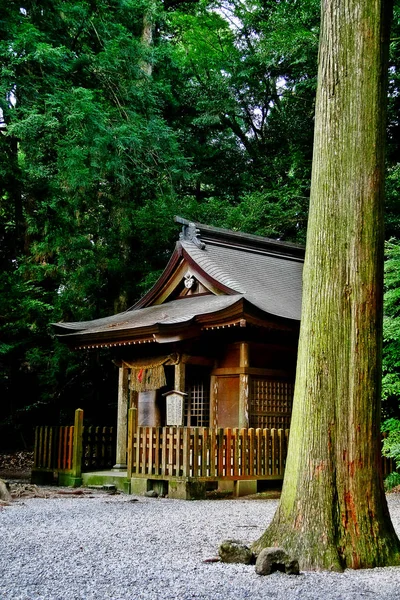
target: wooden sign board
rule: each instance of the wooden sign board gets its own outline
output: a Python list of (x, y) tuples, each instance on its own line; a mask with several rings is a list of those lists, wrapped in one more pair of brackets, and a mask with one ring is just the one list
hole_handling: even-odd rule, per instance
[(167, 426), (183, 426), (183, 408), (184, 398), (183, 394), (173, 392), (166, 395), (166, 416)]

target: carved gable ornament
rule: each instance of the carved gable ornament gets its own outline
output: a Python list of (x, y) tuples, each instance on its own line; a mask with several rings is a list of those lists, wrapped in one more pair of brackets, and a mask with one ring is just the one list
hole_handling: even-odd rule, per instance
[(186, 289), (190, 289), (194, 287), (195, 281), (194, 277), (190, 274), (186, 274), (184, 277), (184, 285)]
[(194, 223), (190, 222), (189, 224), (183, 224), (182, 231), (179, 236), (180, 241), (186, 241), (191, 242), (201, 249), (205, 249), (206, 246), (204, 242), (201, 241), (200, 236), (200, 229), (198, 229)]

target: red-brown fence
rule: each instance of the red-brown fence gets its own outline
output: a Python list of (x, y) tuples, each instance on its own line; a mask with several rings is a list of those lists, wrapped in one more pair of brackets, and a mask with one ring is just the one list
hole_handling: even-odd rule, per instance
[(116, 442), (115, 427), (83, 427), (83, 412), (80, 408), (75, 413), (75, 424), (70, 426), (40, 426), (35, 429), (34, 461), (33, 472), (43, 471), (64, 472), (70, 473), (78, 479), (83, 471), (111, 469), (115, 464)]
[[(283, 479), (289, 433), (289, 429), (253, 429), (189, 427), (136, 427), (136, 409), (130, 409), (129, 414), (127, 457), (128, 476), (148, 476), (211, 478), (248, 478)], [(115, 462), (116, 436), (113, 427), (83, 427), (83, 411), (78, 409), (75, 414), (75, 426), (41, 426), (36, 428), (33, 472), (51, 472), (68, 473), (78, 481), (83, 471), (111, 469)], [(382, 456), (383, 477), (396, 470), (392, 460)]]
[(74, 426), (65, 426), (61, 427), (53, 426), (38, 426), (35, 431), (34, 464), (34, 469), (61, 470), (71, 470), (73, 465)]
[[(289, 429), (253, 429), (189, 427), (136, 427), (136, 409), (130, 409), (128, 427), (128, 477), (135, 476), (195, 477), (202, 478), (224, 478), (228, 479), (247, 478), (283, 479), (286, 460), (289, 434)], [(393, 460), (382, 457), (382, 465), (384, 478), (394, 470)]]
[(195, 428), (183, 427), (138, 427), (130, 438), (133, 443), (130, 451), (128, 450), (128, 476), (133, 475), (214, 478), (283, 478), (286, 457), (289, 430), (275, 429), (216, 429), (200, 427)]

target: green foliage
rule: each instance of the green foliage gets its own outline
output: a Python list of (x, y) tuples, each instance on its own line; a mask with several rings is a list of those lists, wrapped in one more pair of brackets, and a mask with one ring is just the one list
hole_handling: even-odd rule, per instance
[[(383, 440), (382, 454), (388, 458), (393, 458), (397, 469), (400, 469), (400, 419), (390, 418), (382, 423), (382, 431), (386, 434)], [(385, 484), (393, 486), (400, 484), (400, 481), (396, 482), (400, 477), (400, 473), (392, 473), (391, 479), (385, 481)]]
[[(168, 13), (166, 21), (172, 33), (173, 50), (171, 55), (176, 74), (182, 74), (173, 91), (172, 116), (174, 125), (184, 130), (184, 149), (192, 155), (192, 172), (181, 190), (189, 202), (189, 217), (205, 214), (215, 218), (213, 223), (289, 239), (304, 240), (310, 180), (319, 18), (319, 3), (312, 0), (301, 3), (301, 7), (294, 3), (251, 4), (233, 1), (229, 3), (216, 3), (215, 8), (202, 4), (189, 14), (178, 11)], [(275, 229), (268, 224), (285, 214), (289, 196), (296, 196), (296, 207)], [(214, 211), (215, 203), (221, 203), (222, 211)], [(246, 218), (249, 209), (254, 218)], [(260, 207), (264, 198), (265, 208)]]
[[(154, 52), (141, 41), (144, 12), (148, 11), (149, 3), (127, 0), (84, 2), (49, 0), (41, 4), (27, 0), (22, 10), (17, 2), (8, 2), (0, 23), (0, 105), (4, 121), (0, 135), (0, 223), (1, 301), (1, 395), (5, 400), (1, 406), (0, 423), (16, 426), (23, 422), (57, 420), (70, 411), (70, 403), (90, 404), (103, 386), (105, 401), (110, 385), (103, 385), (103, 375), (116, 367), (102, 368), (97, 385), (95, 381), (98, 359), (71, 353), (51, 337), (49, 323), (60, 320), (85, 320), (127, 308), (141, 293), (140, 282), (146, 269), (151, 272), (160, 265), (172, 224), (176, 201), (174, 186), (184, 176), (188, 162), (180, 151), (178, 138), (162, 115), (164, 88), (161, 83), (148, 77), (143, 67), (146, 61), (152, 61)], [(162, 220), (172, 222), (163, 235), (153, 235), (158, 223)], [(151, 12), (160, 13), (161, 5), (151, 2)], [(143, 216), (146, 211), (153, 215), (153, 221)]]
[(400, 4), (399, 0), (395, 0), (394, 7), (390, 40), (388, 91), (387, 150), (386, 206), (385, 224), (387, 240), (391, 237), (400, 238), (400, 204), (399, 200), (400, 178), (400, 172), (399, 168), (400, 158), (400, 148), (399, 144), (400, 134), (400, 96), (399, 92), (400, 88)]
[(383, 332), (383, 378), (382, 387), (383, 413), (385, 417), (398, 416), (400, 405), (400, 243), (393, 238), (386, 243), (385, 278), (384, 309)]
[[(383, 455), (394, 459), (397, 468), (400, 468), (400, 422), (399, 418), (400, 406), (400, 242), (392, 237), (386, 244), (385, 278), (383, 337), (383, 369), (382, 392), (382, 408), (384, 419), (381, 428), (386, 435), (383, 441)], [(385, 484), (393, 486), (400, 484), (395, 482), (400, 475), (395, 473), (391, 479), (386, 480)]]
[(400, 485), (400, 473), (396, 472), (392, 472), (385, 478), (384, 482), (385, 492), (389, 492), (394, 488)]
[[(25, 423), (64, 419), (79, 403), (107, 405), (116, 392), (105, 383), (116, 375), (106, 356), (72, 353), (53, 339), (49, 323), (61, 320), (88, 320), (127, 309), (148, 289), (165, 265), (177, 233), (172, 217), (176, 214), (210, 224), (298, 242), (305, 242), (311, 167), (320, 3), (316, 0), (253, 3), (238, 1), (161, 2), (157, 0), (28, 0), (23, 4), (10, 0), (3, 5), (0, 21), (0, 286), (0, 391), (3, 401), (0, 414), (0, 424), (13, 422), (13, 428)], [(388, 235), (399, 231), (398, 107), (399, 5), (396, 1), (391, 56), (387, 223)], [(385, 368), (384, 393), (387, 416), (397, 409), (399, 396), (397, 314), (385, 313)], [(144, 24), (152, 23), (153, 43), (143, 37)], [(395, 307), (396, 282), (389, 290)]]

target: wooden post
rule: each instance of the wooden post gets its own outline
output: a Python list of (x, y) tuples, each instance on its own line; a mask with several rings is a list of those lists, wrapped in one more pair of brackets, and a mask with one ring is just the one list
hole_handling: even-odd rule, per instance
[(182, 475), (187, 478), (190, 474), (190, 428), (186, 427), (183, 430), (183, 468)]
[(35, 429), (35, 434), (34, 453), (34, 468), (38, 468), (40, 466), (39, 457), (39, 434), (40, 428), (37, 426)]
[(116, 463), (113, 468), (115, 470), (127, 470), (127, 434), (128, 402), (129, 389), (128, 382), (128, 369), (124, 367), (119, 367), (118, 398), (117, 435), (116, 452)]
[[(218, 427), (217, 432), (217, 471), (216, 475), (219, 477), (231, 475), (229, 470), (228, 472), (230, 457), (230, 448), (228, 448), (228, 444), (226, 441), (225, 450), (225, 462), (224, 459), (224, 429)], [(224, 471), (224, 466), (225, 468), (225, 474)]]
[(161, 472), (160, 459), (161, 454), (160, 447), (161, 449), (161, 444), (160, 440), (162, 432), (162, 430), (159, 426), (155, 430), (155, 449), (156, 447), (155, 454), (155, 474), (160, 476)]
[(218, 379), (216, 375), (211, 375), (210, 386), (210, 423), (211, 427), (217, 427), (218, 423)]
[(128, 412), (128, 433), (127, 456), (127, 475), (128, 479), (132, 477), (133, 461), (133, 451), (134, 437), (136, 433), (137, 425), (137, 420), (136, 416), (137, 410), (136, 408), (130, 408)]
[(242, 342), (240, 345), (240, 355), (239, 398), (239, 428), (248, 428), (249, 424), (249, 377), (246, 371), (249, 366), (249, 347), (248, 343)]
[(73, 487), (77, 487), (81, 485), (82, 481), (81, 475), (82, 471), (82, 464), (83, 442), (83, 414), (84, 414), (82, 409), (76, 409), (75, 414), (73, 438), (73, 454), (71, 478), (71, 483)]

